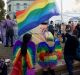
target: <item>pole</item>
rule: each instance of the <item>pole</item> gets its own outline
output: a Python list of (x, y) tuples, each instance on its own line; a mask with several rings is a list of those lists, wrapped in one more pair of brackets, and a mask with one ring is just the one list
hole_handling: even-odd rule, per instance
[(61, 1), (61, 24), (63, 21), (63, 5), (62, 0)]

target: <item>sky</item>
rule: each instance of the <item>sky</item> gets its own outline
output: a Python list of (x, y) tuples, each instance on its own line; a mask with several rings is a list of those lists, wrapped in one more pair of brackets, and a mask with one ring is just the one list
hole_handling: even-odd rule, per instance
[[(80, 8), (80, 0), (62, 0), (62, 6), (63, 12), (72, 11), (77, 11), (79, 8), (80, 10), (79, 6)], [(56, 0), (56, 1), (58, 5), (59, 9), (61, 9), (61, 0)]]
[[(80, 5), (80, 0), (62, 0), (62, 4), (63, 8), (62, 7), (63, 11), (63, 12), (74, 11), (80, 11), (80, 7), (79, 9)], [(61, 8), (61, 0), (56, 0), (56, 2), (59, 8), (60, 11)], [(4, 1), (6, 5), (6, 1), (8, 0), (4, 0)], [(7, 6), (7, 4), (5, 7), (6, 10)]]
[(7, 0), (3, 0), (5, 3), (5, 9), (7, 9), (7, 3), (6, 5)]

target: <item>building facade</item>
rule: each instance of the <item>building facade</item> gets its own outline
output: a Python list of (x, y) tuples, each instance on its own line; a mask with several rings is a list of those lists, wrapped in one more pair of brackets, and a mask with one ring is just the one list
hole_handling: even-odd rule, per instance
[(7, 0), (7, 14), (9, 14), (12, 19), (15, 19), (15, 13), (20, 10), (23, 10), (31, 5), (34, 0)]

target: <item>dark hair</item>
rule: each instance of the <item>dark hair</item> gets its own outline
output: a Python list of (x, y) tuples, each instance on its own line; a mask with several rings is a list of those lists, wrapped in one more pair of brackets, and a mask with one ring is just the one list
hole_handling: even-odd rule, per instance
[(53, 21), (50, 21), (50, 24), (53, 24)]
[(71, 21), (69, 21), (68, 24), (71, 24)]
[(11, 19), (9, 15), (6, 15), (6, 19)]
[(21, 48), (21, 52), (22, 56), (25, 56), (27, 52), (27, 45), (28, 43), (31, 39), (32, 35), (28, 33), (23, 36), (23, 40)]
[(45, 21), (40, 24), (44, 25), (48, 25), (48, 21)]
[(47, 25), (49, 23), (44, 22), (40, 24), (44, 25)]

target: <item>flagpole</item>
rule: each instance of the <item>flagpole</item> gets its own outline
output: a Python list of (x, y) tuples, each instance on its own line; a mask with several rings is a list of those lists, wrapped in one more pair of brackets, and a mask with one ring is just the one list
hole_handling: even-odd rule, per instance
[(62, 0), (61, 1), (61, 24), (63, 21), (63, 5)]

